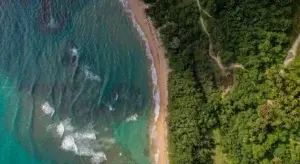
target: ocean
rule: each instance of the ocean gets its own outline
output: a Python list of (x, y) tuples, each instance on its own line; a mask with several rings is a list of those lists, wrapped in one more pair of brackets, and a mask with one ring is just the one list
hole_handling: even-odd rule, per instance
[(149, 164), (149, 127), (150, 117), (154, 107), (153, 100), (153, 88), (150, 68), (151, 62), (147, 57), (146, 48), (135, 27), (121, 3), (117, 0), (1, 0), (0, 5), (0, 99), (0, 164), (101, 164)]

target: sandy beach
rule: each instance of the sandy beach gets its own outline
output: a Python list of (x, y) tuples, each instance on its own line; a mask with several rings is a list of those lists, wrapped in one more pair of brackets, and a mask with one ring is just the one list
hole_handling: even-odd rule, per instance
[[(153, 122), (153, 124), (155, 131), (150, 134), (152, 139), (151, 144), (152, 150), (150, 151), (153, 159), (155, 161), (159, 164), (168, 164), (167, 141), (167, 134), (168, 130), (166, 120), (167, 115), (168, 93), (167, 83), (169, 70), (168, 67), (168, 62), (165, 56), (165, 50), (161, 43), (159, 39), (156, 31), (150, 20), (144, 11), (147, 6), (142, 0), (128, 0), (128, 6), (132, 13), (134, 18), (141, 28), (144, 33), (149, 45), (153, 58), (154, 66), (156, 70), (157, 76), (157, 82), (160, 93), (159, 92), (160, 98), (160, 107), (159, 116), (156, 122)], [(153, 156), (158, 152), (158, 158)]]

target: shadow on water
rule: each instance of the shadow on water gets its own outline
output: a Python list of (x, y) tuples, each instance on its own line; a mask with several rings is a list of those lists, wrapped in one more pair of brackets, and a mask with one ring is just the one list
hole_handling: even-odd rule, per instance
[(80, 11), (83, 7), (85, 5), (91, 1), (92, 0), (66, 0), (62, 1), (56, 0), (41, 0), (40, 3), (40, 8), (39, 6), (36, 22), (39, 31), (43, 34), (56, 34), (65, 30), (67, 23), (75, 13), (76, 12), (80, 12)]

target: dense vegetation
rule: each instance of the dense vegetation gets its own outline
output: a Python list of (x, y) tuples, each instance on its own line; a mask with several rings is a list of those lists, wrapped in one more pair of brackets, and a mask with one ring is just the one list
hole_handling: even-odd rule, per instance
[[(156, 27), (160, 31), (162, 40), (168, 52), (169, 64), (172, 71), (169, 78), (169, 143), (170, 163), (175, 164), (192, 164), (213, 163), (216, 144), (221, 147), (222, 153), (226, 154), (226, 163), (246, 164), (257, 163), (265, 164), (270, 163), (278, 164), (282, 163), (293, 164), (300, 163), (300, 57), (296, 58), (289, 67), (283, 69), (283, 62), (292, 43), (300, 30), (298, 17), (300, 10), (298, 0), (199, 0), (201, 6), (204, 10), (200, 11), (196, 0), (144, 0), (151, 5), (146, 11), (152, 19)], [(216, 62), (209, 57), (209, 40), (201, 27), (199, 17), (202, 13), (212, 39), (214, 51), (220, 56), (224, 65), (229, 65), (233, 63), (241, 63), (245, 69), (236, 70), (225, 76), (221, 74)], [(218, 128), (221, 140), (216, 143), (212, 132)], [(226, 88), (230, 91), (225, 94)], [(278, 73), (284, 70), (284, 73)], [(210, 13), (205, 15), (204, 12)]]

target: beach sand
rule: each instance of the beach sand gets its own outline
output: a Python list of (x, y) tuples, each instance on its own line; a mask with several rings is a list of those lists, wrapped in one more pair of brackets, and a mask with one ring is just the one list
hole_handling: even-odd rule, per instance
[(153, 59), (153, 60), (157, 75), (157, 82), (160, 93), (159, 92), (160, 98), (160, 110), (158, 120), (155, 122), (151, 125), (155, 127), (155, 131), (150, 134), (152, 139), (151, 143), (153, 143), (151, 153), (153, 159), (155, 155), (159, 150), (158, 159), (158, 164), (168, 164), (167, 141), (167, 134), (168, 130), (166, 120), (167, 114), (168, 94), (168, 90), (167, 85), (169, 69), (168, 66), (168, 62), (165, 56), (165, 50), (160, 41), (157, 33), (152, 23), (145, 13), (147, 6), (142, 0), (128, 0), (128, 6), (132, 13), (136, 21), (139, 25), (144, 33), (149, 45)]

